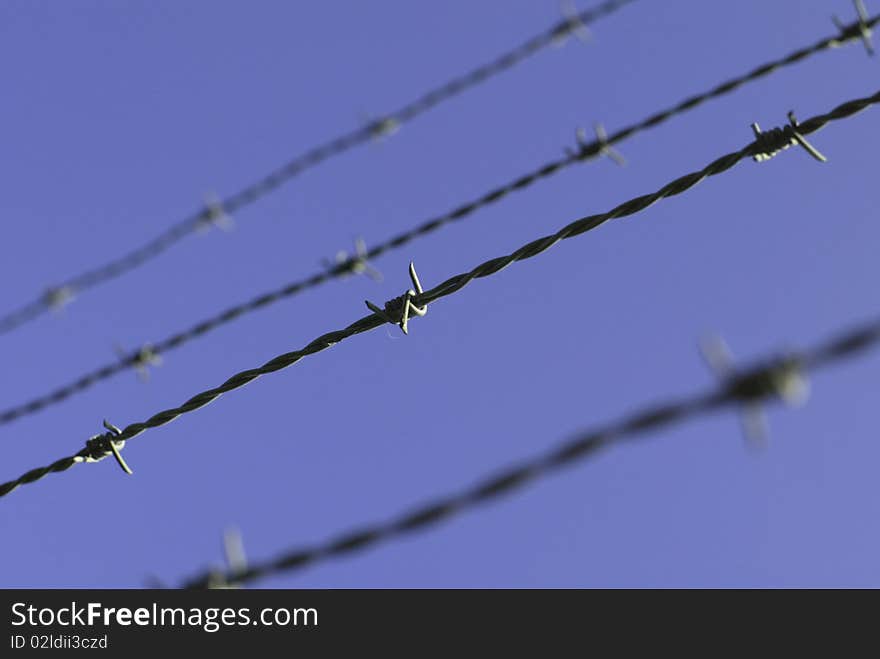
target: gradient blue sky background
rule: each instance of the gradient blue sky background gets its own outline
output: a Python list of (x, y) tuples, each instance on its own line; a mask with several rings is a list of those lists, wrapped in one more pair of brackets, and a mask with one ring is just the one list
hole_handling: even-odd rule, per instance
[[(740, 359), (808, 343), (877, 312), (876, 161), (880, 110), (874, 109), (818, 132), (810, 139), (830, 160), (822, 166), (797, 149), (761, 165), (749, 161), (645, 212), (569, 241), (438, 302), (403, 335), (391, 326), (351, 339), (132, 441), (124, 452), (136, 474), (127, 478), (110, 459), (47, 477), (0, 500), (1, 584), (8, 587), (140, 587), (151, 574), (171, 584), (222, 560), (221, 531), (237, 524), (255, 561), (391, 516), (655, 400), (701, 390), (713, 382), (695, 348), (705, 331), (721, 331)], [(554, 0), (414, 2), (6, 2), (0, 3), (0, 129), (3, 231), (0, 246), (0, 308), (10, 310), (59, 280), (146, 239), (198, 207), (205, 193), (229, 194), (307, 147), (392, 109), (559, 20)], [(568, 41), (404, 127), (398, 134), (311, 171), (235, 217), (236, 229), (191, 237), (160, 259), (1, 339), (3, 407), (20, 402), (114, 357), (114, 342), (130, 348), (162, 337), (232, 304), (310, 273), (359, 235), (373, 244), (555, 158), (574, 141), (574, 129), (601, 120), (610, 131), (834, 32), (829, 16), (854, 17), (849, 1), (640, 1), (593, 25), (591, 44)], [(717, 414), (618, 448), (442, 526), (351, 556), (257, 583), (275, 587), (880, 586), (880, 490), (877, 486), (877, 354), (812, 377), (812, 397), (803, 409), (772, 408), (770, 449), (760, 454), (747, 451), (734, 413)], [(231, 324), (167, 356), (146, 385), (131, 371), (41, 414), (1, 428), (3, 481), (80, 449), (105, 418), (122, 427), (365, 315), (364, 297), (380, 304), (408, 288), (407, 263), (413, 258), (426, 287), (587, 215), (648, 192), (750, 142), (750, 122), (780, 126), (791, 108), (803, 119), (877, 90), (878, 62), (857, 43), (818, 56), (621, 144), (627, 168), (602, 160), (578, 166), (376, 262), (386, 277), (381, 285), (362, 277), (337, 281)]]

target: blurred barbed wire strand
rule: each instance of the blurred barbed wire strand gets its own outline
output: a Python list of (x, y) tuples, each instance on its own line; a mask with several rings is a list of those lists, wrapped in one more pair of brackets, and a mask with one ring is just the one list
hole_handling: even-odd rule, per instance
[(816, 369), (863, 353), (880, 343), (880, 318), (842, 332), (804, 352), (780, 354), (741, 371), (715, 388), (692, 396), (641, 408), (620, 421), (587, 431), (545, 453), (489, 476), (469, 488), (439, 498), (391, 520), (342, 533), (325, 543), (295, 548), (269, 560), (223, 571), (208, 570), (182, 583), (182, 588), (205, 588), (217, 583), (234, 583), (239, 585), (281, 573), (302, 569), (325, 560), (350, 554), (416, 531), (424, 530), (502, 496), (507, 496), (563, 468), (596, 456), (600, 451), (629, 439), (643, 438), (650, 431), (655, 431), (731, 405), (750, 404), (776, 397), (782, 397), (790, 379), (801, 377), (803, 371)]
[(448, 100), (498, 75), (549, 46), (577, 28), (612, 13), (635, 0), (607, 0), (597, 6), (566, 18), (550, 28), (486, 63), (425, 93), (404, 106), (357, 129), (344, 133), (306, 151), (278, 168), (225, 199), (207, 203), (204, 208), (175, 223), (153, 239), (109, 261), (91, 268), (47, 289), (32, 301), (0, 317), (0, 334), (7, 333), (70, 301), (78, 294), (114, 279), (154, 259), (187, 237), (246, 206), (254, 203), (305, 171), (381, 136), (394, 132), (397, 128)]

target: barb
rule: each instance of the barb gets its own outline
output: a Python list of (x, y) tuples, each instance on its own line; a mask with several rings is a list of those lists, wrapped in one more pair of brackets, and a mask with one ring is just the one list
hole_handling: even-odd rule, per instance
[(119, 359), (119, 362), (125, 364), (125, 368), (131, 368), (135, 369), (141, 381), (145, 382), (149, 381), (150, 375), (149, 366), (160, 366), (162, 363), (162, 357), (158, 355), (152, 345), (147, 343), (130, 355), (124, 349), (118, 345), (115, 346), (115, 351)]
[(344, 250), (338, 251), (333, 262), (324, 258), (321, 263), (331, 275), (336, 276), (334, 270), (340, 267), (345, 270), (340, 275), (351, 274), (364, 274), (375, 281), (380, 282), (383, 280), (383, 274), (368, 263), (368, 252), (365, 241), (361, 238), (355, 239), (355, 252), (351, 254)]
[[(805, 402), (809, 390), (808, 381), (803, 377), (801, 364), (796, 358), (779, 359), (780, 367), (776, 373), (776, 377), (767, 381), (764, 389), (752, 387), (753, 396), (743, 395), (741, 419), (746, 440), (753, 449), (764, 448), (767, 442), (767, 425), (761, 404), (764, 397), (771, 393), (791, 406)], [(749, 380), (734, 368), (732, 355), (725, 341), (720, 336), (708, 337), (701, 342), (700, 349), (703, 358), (719, 380), (728, 387), (745, 392), (749, 391)]]
[(564, 28), (560, 27), (557, 35), (554, 40), (554, 45), (562, 45), (568, 40), (569, 36), (573, 36), (583, 43), (589, 43), (591, 36), (589, 30), (578, 11), (576, 6), (573, 0), (562, 0), (560, 3), (560, 12), (563, 16), (566, 24)]
[[(557, 233), (534, 240), (508, 255), (489, 260), (467, 272), (455, 276), (429, 290), (414, 296), (407, 296), (407, 300), (417, 307), (421, 307), (459, 291), (475, 279), (490, 276), (515, 262), (535, 257), (563, 240), (578, 236), (599, 226), (610, 220), (635, 214), (665, 198), (681, 194), (705, 179), (729, 170), (743, 159), (761, 152), (763, 146), (757, 139), (739, 150), (720, 157), (701, 170), (680, 177), (653, 193), (631, 199), (606, 212), (581, 218), (560, 229)], [(262, 376), (287, 368), (305, 357), (324, 350), (350, 337), (375, 329), (387, 321), (377, 313), (372, 313), (345, 328), (324, 334), (301, 349), (280, 355), (259, 367), (240, 372), (217, 387), (201, 392), (179, 406), (161, 411), (145, 421), (129, 425), (117, 436), (116, 440), (129, 440), (150, 429), (165, 425), (182, 415), (195, 411), (226, 393), (244, 386)], [(849, 117), (875, 104), (880, 103), (880, 90), (871, 96), (849, 101), (838, 106), (828, 113), (811, 118), (799, 126), (802, 135), (808, 135), (819, 130), (830, 122)], [(76, 455), (59, 460), (48, 466), (32, 470), (14, 480), (0, 485), (0, 497), (7, 495), (23, 484), (34, 482), (50, 473), (64, 471), (77, 462)]]
[(205, 196), (205, 210), (199, 217), (196, 229), (200, 231), (206, 231), (213, 227), (217, 227), (224, 231), (230, 231), (235, 224), (231, 216), (227, 213), (222, 201), (214, 194), (212, 193)]
[(411, 315), (422, 317), (427, 314), (427, 304), (421, 306), (414, 304), (411, 300), (424, 293), (418, 277), (413, 262), (409, 264), (409, 274), (415, 290), (409, 289), (402, 295), (394, 298), (385, 303), (384, 308), (380, 308), (369, 301), (365, 301), (367, 307), (385, 321), (399, 326), (404, 334), (408, 334), (408, 321)]
[(793, 112), (788, 112), (789, 125), (766, 132), (762, 132), (757, 122), (753, 123), (752, 127), (756, 140), (760, 145), (760, 150), (752, 158), (757, 162), (762, 162), (771, 159), (780, 152), (794, 145), (799, 145), (815, 159), (820, 162), (826, 162), (826, 158), (807, 141), (798, 131), (798, 123)]
[[(118, 277), (156, 258), (182, 240), (212, 224), (223, 226), (228, 215), (257, 201), (304, 172), (376, 138), (389, 135), (400, 126), (452, 98), (502, 73), (549, 46), (562, 34), (570, 30), (573, 18), (568, 18), (485, 64), (431, 90), (395, 111), (352, 131), (342, 134), (308, 150), (267, 175), (223, 200), (211, 200), (203, 209), (171, 226), (151, 241), (117, 258), (70, 278), (56, 289), (67, 288), (73, 293), (80, 293)], [(45, 313), (51, 307), (42, 295), (40, 298), (0, 317), (0, 334), (7, 333)], [(594, 8), (581, 12), (576, 17), (580, 24), (588, 24), (616, 11), (635, 0), (607, 0)]]
[(72, 301), (74, 297), (74, 293), (71, 287), (67, 286), (61, 286), (59, 287), (51, 288), (46, 291), (42, 297), (42, 302), (48, 309), (58, 311)]
[(398, 132), (400, 128), (400, 122), (393, 117), (386, 117), (367, 122), (374, 141), (380, 141), (387, 137), (391, 136)]
[[(602, 132), (590, 143), (579, 133), (579, 151), (568, 150), (565, 158), (550, 162), (442, 215), (434, 217), (367, 250), (357, 244), (355, 256), (346, 255), (334, 263), (323, 262), (324, 270), (224, 310), (211, 317), (153, 344), (153, 353), (157, 355), (177, 348), (245, 315), (336, 279), (360, 272), (359, 267), (393, 250), (398, 249), (419, 238), (472, 215), (481, 209), (500, 201), (509, 194), (524, 189), (549, 177), (578, 162), (583, 162), (606, 153), (616, 160), (612, 154), (611, 146), (694, 108), (709, 100), (732, 92), (744, 84), (766, 76), (784, 66), (800, 61), (808, 56), (842, 44), (841, 36), (826, 38), (809, 48), (799, 50), (779, 60), (761, 66), (746, 75), (727, 81), (700, 95), (692, 96), (676, 105), (620, 130), (610, 137)], [(0, 426), (60, 402), (137, 364), (133, 354), (117, 362), (103, 365), (48, 393), (0, 412)], [(880, 20), (880, 15), (867, 22), (871, 27)], [(382, 276), (376, 271), (371, 276), (378, 279)]]
[(606, 156), (620, 166), (625, 166), (626, 160), (617, 150), (613, 149), (609, 140), (603, 124), (596, 122), (594, 125), (595, 140), (591, 142), (587, 140), (586, 131), (582, 128), (576, 129), (576, 139), (579, 147), (578, 151), (565, 150), (567, 155), (574, 158), (580, 159), (592, 157), (596, 155)]
[(841, 33), (841, 38), (849, 40), (858, 38), (861, 39), (869, 56), (874, 56), (874, 51), (871, 38), (872, 36), (872, 28), (876, 21), (872, 22), (869, 18), (864, 4), (862, 0), (852, 0), (858, 17), (856, 22), (849, 25), (844, 24), (835, 16), (832, 17), (833, 23), (837, 26)]
[(121, 450), (125, 445), (125, 440), (120, 438), (121, 430), (104, 419), (103, 424), (107, 432), (93, 436), (87, 440), (85, 448), (73, 458), (75, 462), (97, 462), (112, 455), (121, 469), (129, 476), (133, 473), (121, 455)]
[(723, 382), (717, 389), (638, 410), (621, 421), (588, 431), (547, 452), (487, 477), (471, 487), (435, 500), (393, 519), (341, 534), (324, 543), (296, 548), (266, 561), (252, 564), (244, 570), (230, 570), (228, 575), (217, 575), (216, 571), (209, 571), (187, 580), (182, 588), (207, 588), (228, 576), (240, 584), (303, 568), (324, 560), (353, 553), (416, 531), (422, 531), (500, 497), (508, 495), (563, 468), (596, 456), (600, 451), (628, 439), (645, 438), (647, 431), (655, 431), (731, 405), (752, 404), (778, 398), (782, 393), (779, 383), (789, 380), (795, 365), (817, 367), (845, 357), (851, 357), (880, 343), (880, 319), (845, 333), (801, 354), (775, 357)]
[(206, 582), (206, 587), (210, 589), (236, 589), (242, 587), (236, 575), (246, 571), (248, 565), (241, 534), (239, 530), (231, 527), (224, 532), (223, 539), (224, 557), (228, 569), (213, 569)]

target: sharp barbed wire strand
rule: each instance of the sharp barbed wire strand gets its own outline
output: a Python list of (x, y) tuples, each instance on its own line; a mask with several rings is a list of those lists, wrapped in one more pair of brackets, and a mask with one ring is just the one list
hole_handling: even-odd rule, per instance
[[(857, 22), (844, 27), (842, 34), (849, 36), (828, 37), (809, 47), (800, 49), (782, 58), (755, 68), (751, 72), (724, 82), (703, 93), (689, 97), (673, 106), (617, 131), (611, 137), (598, 135), (593, 141), (580, 141), (578, 150), (570, 152), (566, 157), (551, 161), (439, 216), (434, 217), (351, 258), (332, 264), (324, 270), (255, 297), (243, 303), (230, 307), (179, 332), (151, 344), (152, 353), (157, 356), (180, 347), (243, 316), (350, 274), (356, 266), (369, 262), (452, 223), (465, 218), (488, 206), (499, 202), (513, 192), (522, 190), (555, 174), (574, 164), (598, 157), (602, 151), (643, 131), (661, 124), (677, 115), (685, 113), (709, 100), (731, 93), (746, 83), (765, 77), (785, 66), (801, 61), (808, 56), (860, 39)], [(0, 411), (0, 425), (5, 425), (25, 416), (39, 412), (120, 373), (139, 366), (138, 352), (123, 355), (115, 362), (102, 365), (51, 391), (28, 401)], [(868, 30), (880, 21), (878, 15), (867, 22)]]
[(674, 425), (727, 406), (771, 399), (780, 396), (779, 383), (793, 371), (812, 370), (846, 358), (854, 357), (880, 344), (880, 318), (858, 327), (847, 330), (807, 351), (783, 354), (761, 362), (752, 368), (744, 370), (714, 389), (695, 395), (639, 409), (622, 420), (585, 432), (547, 452), (486, 477), (469, 488), (436, 499), (390, 520), (342, 533), (325, 543), (295, 548), (267, 561), (254, 563), (245, 568), (218, 575), (216, 570), (206, 571), (184, 582), (182, 588), (209, 588), (216, 580), (235, 579), (236, 584), (248, 583), (280, 573), (303, 569), (321, 561), (350, 554), (416, 531), (425, 530), (497, 498), (508, 495), (563, 468), (596, 456), (600, 451), (628, 439), (644, 438), (646, 433)]
[[(305, 357), (322, 351), (348, 338), (380, 327), (388, 321), (373, 312), (342, 329), (324, 334), (301, 349), (279, 355), (261, 366), (237, 373), (220, 385), (197, 394), (179, 406), (161, 411), (145, 421), (131, 424), (118, 433), (105, 433), (99, 442), (94, 436), (81, 451), (74, 455), (60, 459), (50, 465), (30, 470), (16, 479), (0, 485), (0, 497), (5, 496), (24, 484), (35, 482), (49, 474), (64, 471), (81, 462), (98, 460), (111, 454), (114, 445), (134, 438), (148, 430), (167, 424), (182, 415), (195, 411), (226, 393), (241, 387), (262, 376), (287, 368)], [(413, 305), (423, 308), (428, 304), (457, 292), (473, 280), (493, 275), (515, 262), (535, 257), (561, 241), (583, 234), (610, 220), (635, 214), (665, 198), (681, 194), (705, 179), (727, 171), (743, 159), (765, 153), (767, 149), (780, 150), (785, 143), (769, 144), (766, 140), (758, 139), (735, 151), (718, 158), (701, 170), (680, 177), (653, 193), (631, 199), (606, 212), (581, 218), (567, 225), (554, 234), (537, 239), (507, 255), (491, 259), (464, 273), (452, 277), (431, 289), (407, 298)], [(813, 117), (797, 125), (798, 133), (803, 136), (816, 132), (830, 122), (849, 117), (880, 102), (880, 90), (871, 96), (852, 100), (839, 105), (828, 113)], [(788, 139), (784, 131), (779, 131), (779, 135)]]
[[(32, 301), (0, 317), (0, 334), (7, 333), (42, 315), (53, 307), (50, 292), (64, 290), (74, 295), (114, 279), (156, 258), (176, 244), (213, 222), (219, 216), (227, 216), (257, 201), (307, 170), (373, 140), (377, 135), (389, 133), (388, 126), (397, 127), (418, 117), (444, 102), (500, 74), (551, 45), (574, 28), (573, 18), (566, 18), (549, 29), (531, 38), (487, 63), (433, 89), (400, 108), (360, 128), (340, 135), (310, 149), (224, 200), (214, 201), (170, 227), (150, 241), (110, 261), (85, 271), (48, 290)], [(580, 24), (589, 24), (616, 11), (636, 0), (607, 0), (597, 6), (579, 13), (576, 17)]]

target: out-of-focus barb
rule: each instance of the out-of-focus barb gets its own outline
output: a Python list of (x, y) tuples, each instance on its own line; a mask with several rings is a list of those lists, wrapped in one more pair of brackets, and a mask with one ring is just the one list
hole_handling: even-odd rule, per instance
[(205, 231), (213, 227), (219, 228), (225, 231), (231, 230), (234, 226), (234, 222), (232, 218), (227, 212), (222, 201), (214, 194), (212, 193), (205, 196), (205, 205), (204, 209), (199, 217), (197, 226), (198, 230)]
[(722, 336), (712, 335), (704, 338), (700, 343), (700, 353), (709, 367), (719, 379), (727, 396), (742, 403), (741, 419), (745, 436), (751, 447), (762, 448), (767, 444), (767, 423), (761, 404), (768, 399), (777, 398), (791, 405), (803, 403), (807, 398), (809, 386), (800, 361), (796, 358), (784, 356), (750, 369), (740, 371), (735, 368), (731, 351)]
[(570, 36), (573, 36), (583, 43), (589, 42), (591, 38), (591, 34), (584, 20), (582, 15), (577, 9), (575, 2), (572, 0), (562, 0), (560, 3), (560, 12), (565, 20), (557, 27), (554, 44), (560, 46), (565, 44)]
[(150, 375), (149, 367), (159, 367), (162, 363), (162, 357), (150, 343), (146, 343), (136, 350), (132, 352), (128, 352), (118, 345), (115, 347), (115, 351), (121, 362), (135, 370), (140, 380), (144, 382), (149, 381)]
[(594, 129), (595, 139), (591, 141), (587, 139), (586, 132), (582, 127), (576, 128), (576, 138), (578, 145), (578, 150), (574, 151), (566, 148), (566, 152), (570, 158), (578, 160), (584, 160), (598, 156), (606, 156), (620, 166), (624, 166), (626, 162), (625, 158), (618, 151), (612, 147), (612, 144), (602, 123), (594, 122)]
[(224, 554), (226, 566), (225, 568), (210, 570), (204, 586), (209, 589), (237, 589), (242, 587), (236, 576), (246, 572), (248, 566), (241, 533), (237, 528), (229, 528), (224, 532), (223, 539)]
[(332, 274), (340, 273), (351, 274), (364, 274), (378, 283), (384, 280), (382, 273), (368, 262), (369, 253), (365, 241), (361, 238), (355, 239), (355, 249), (353, 254), (341, 249), (336, 255), (333, 261), (326, 259), (322, 259), (322, 264), (326, 267), (328, 272)]
[(392, 116), (386, 116), (368, 122), (368, 128), (374, 140), (379, 141), (386, 137), (393, 135), (398, 132), (401, 126), (400, 122)]
[(74, 287), (67, 285), (49, 288), (43, 295), (43, 302), (47, 308), (53, 311), (59, 311), (70, 302), (74, 299), (75, 294)]
[(857, 13), (857, 20), (853, 23), (848, 25), (842, 22), (836, 15), (832, 16), (832, 20), (841, 32), (839, 39), (842, 43), (857, 38), (862, 40), (868, 54), (873, 56), (875, 51), (872, 42), (872, 32), (871, 25), (877, 21), (872, 21), (869, 16), (862, 0), (852, 0)]

